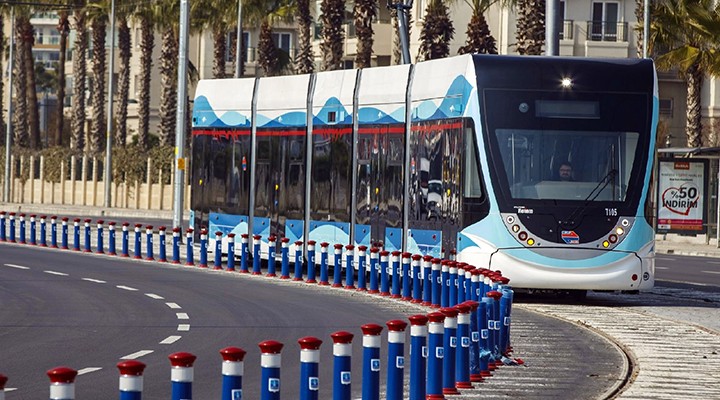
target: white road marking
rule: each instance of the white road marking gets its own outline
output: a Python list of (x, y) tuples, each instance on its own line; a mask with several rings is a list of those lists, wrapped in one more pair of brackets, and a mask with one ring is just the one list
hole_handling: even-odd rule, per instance
[(176, 313), (177, 319), (185, 320), (189, 319), (189, 317), (187, 313)]
[(663, 257), (657, 257), (656, 255), (655, 259), (657, 260), (670, 261), (674, 261), (677, 259), (673, 258)]
[(77, 371), (77, 375), (82, 375), (90, 373), (101, 370), (103, 368), (99, 367), (86, 367), (88, 368), (84, 368)]
[(146, 293), (145, 295), (153, 299), (156, 299), (161, 300), (165, 298), (156, 294), (150, 293)]
[(174, 309), (180, 309), (183, 308), (176, 303), (168, 302), (167, 302), (166, 304), (169, 308)]
[(182, 336), (177, 336), (173, 335), (166, 338), (158, 344), (170, 344), (174, 343), (180, 339), (181, 339)]
[(143, 350), (121, 357), (121, 359), (127, 360), (131, 360), (139, 358), (148, 354), (150, 354), (154, 352), (154, 350)]
[(16, 390), (18, 389), (16, 388), (5, 388), (5, 392), (17, 391)]
[(190, 324), (179, 324), (177, 328), (178, 331), (189, 331), (190, 329)]
[(45, 273), (53, 275), (62, 276), (69, 276), (68, 274), (54, 271), (46, 270)]
[(82, 278), (82, 280), (95, 283), (103, 284), (108, 283), (105, 281), (96, 279), (88, 278)]
[(716, 274), (720, 274), (720, 271), (702, 271), (703, 273)]
[(120, 285), (115, 286), (120, 289), (131, 291), (137, 291), (138, 289), (126, 286)]
[(666, 267), (661, 267), (657, 266), (654, 268), (661, 270), (667, 270), (670, 268)]
[(720, 264), (720, 261), (707, 261), (707, 263), (712, 264)]
[(13, 264), (4, 264), (4, 266), (5, 266), (18, 269), (26, 270), (30, 269), (29, 267)]

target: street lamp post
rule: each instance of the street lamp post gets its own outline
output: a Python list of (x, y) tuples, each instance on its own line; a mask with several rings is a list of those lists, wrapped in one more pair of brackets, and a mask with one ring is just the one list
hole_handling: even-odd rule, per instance
[(185, 140), (186, 111), (187, 91), (187, 77), (186, 73), (188, 60), (189, 12), (189, 0), (180, 0), (180, 19), (179, 39), (178, 92), (176, 114), (175, 169), (174, 196), (174, 204), (173, 221), (174, 227), (182, 227), (183, 207), (183, 197), (185, 192), (184, 177), (186, 165), (184, 156)]

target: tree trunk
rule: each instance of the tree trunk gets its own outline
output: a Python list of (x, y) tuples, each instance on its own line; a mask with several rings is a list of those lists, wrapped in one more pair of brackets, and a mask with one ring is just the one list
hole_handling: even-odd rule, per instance
[(14, 98), (15, 104), (13, 119), (13, 144), (20, 147), (28, 147), (27, 114), (27, 97), (25, 97), (27, 80), (27, 69), (24, 64), (27, 58), (23, 55), (27, 48), (22, 45), (23, 39), (23, 17), (17, 17), (15, 26), (16, 60), (14, 67), (15, 78), (14, 81), (15, 88), (14, 89), (15, 94)]
[(106, 105), (105, 91), (107, 70), (106, 65), (106, 59), (105, 40), (107, 24), (103, 17), (98, 17), (93, 19), (92, 26), (93, 57), (92, 64), (93, 79), (92, 102), (92, 112), (91, 131), (89, 137), (89, 150), (91, 154), (98, 154), (102, 152), (102, 145), (107, 122), (105, 113)]
[(118, 42), (119, 58), (117, 98), (115, 117), (116, 124), (115, 131), (115, 145), (122, 146), (126, 146), (127, 138), (127, 123), (130, 80), (131, 37), (130, 30), (126, 16), (123, 15), (118, 18)]
[(86, 24), (86, 17), (83, 10), (76, 10), (75, 15), (75, 26), (76, 36), (73, 57), (73, 66), (74, 88), (73, 92), (71, 129), (72, 133), (71, 142), (71, 149), (84, 151), (85, 147), (85, 137), (86, 105), (85, 98), (86, 94), (87, 64), (86, 56), (88, 39), (88, 34)]
[(214, 47), (213, 50), (213, 78), (218, 79), (226, 78), (226, 63), (227, 39), (227, 26), (224, 24), (215, 25), (212, 30)]
[(687, 114), (686, 129), (687, 143), (688, 147), (702, 147), (702, 132), (701, 109), (701, 90), (703, 82), (703, 75), (697, 63), (689, 68), (685, 76), (687, 87)]
[(23, 39), (20, 45), (24, 47), (23, 55), (25, 59), (23, 66), (26, 70), (26, 84), (25, 91), (27, 98), (27, 119), (29, 140), (31, 149), (39, 149), (42, 143), (41, 142), (39, 124), (39, 115), (34, 67), (35, 63), (34, 57), (32, 53), (32, 48), (34, 44), (34, 29), (28, 18), (23, 21)]
[(160, 145), (174, 145), (175, 141), (176, 125), (177, 89), (177, 69), (178, 65), (177, 61), (179, 53), (178, 38), (173, 28), (168, 28), (163, 33), (160, 63), (161, 83), (161, 94), (159, 114), (160, 122)]
[(296, 21), (298, 25), (298, 52), (295, 61), (295, 67), (296, 73), (301, 74), (312, 73), (314, 70), (314, 56), (312, 48), (312, 36), (311, 32), (312, 24), (312, 17), (310, 11), (310, 4), (309, 0), (298, 0), (298, 8)]
[(345, 0), (323, 0), (321, 4), (321, 13), (320, 20), (322, 24), (322, 38), (320, 46), (322, 61), (322, 70), (338, 70), (343, 68), (343, 60), (344, 50), (343, 50), (345, 35), (343, 23), (344, 22), (345, 4)]
[(355, 68), (367, 68), (371, 66), (372, 49), (373, 43), (373, 34), (372, 21), (376, 15), (377, 5), (375, 0), (356, 0), (354, 10), (354, 15), (357, 39), (357, 46), (355, 62)]
[(152, 66), (153, 62), (152, 58), (154, 46), (154, 29), (152, 21), (146, 16), (142, 16), (140, 20), (141, 33), (140, 42), (140, 49), (141, 53), (140, 62), (140, 78), (138, 88), (138, 115), (139, 119), (137, 143), (143, 149), (147, 149), (148, 145), (150, 106), (150, 87), (152, 72)]
[(70, 32), (69, 20), (67, 11), (60, 11), (57, 28), (59, 35), (59, 47), (60, 45), (57, 75), (58, 79), (57, 84), (57, 90), (58, 106), (56, 110), (56, 117), (57, 125), (53, 134), (53, 144), (60, 147), (63, 143), (64, 115), (64, 105), (66, 78), (65, 75), (65, 68), (67, 45), (67, 38)]

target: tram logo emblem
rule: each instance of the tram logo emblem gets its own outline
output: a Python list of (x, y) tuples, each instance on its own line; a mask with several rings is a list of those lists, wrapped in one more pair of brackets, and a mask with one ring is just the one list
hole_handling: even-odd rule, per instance
[(561, 233), (561, 237), (563, 241), (567, 244), (579, 244), (579, 235), (574, 231), (569, 231), (563, 230)]

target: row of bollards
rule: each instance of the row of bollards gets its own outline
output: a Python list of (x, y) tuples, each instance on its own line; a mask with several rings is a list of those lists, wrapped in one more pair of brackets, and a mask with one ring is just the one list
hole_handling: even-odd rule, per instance
[[(490, 376), (489, 356), (493, 351), (492, 346), (502, 341), (499, 332), (491, 328), (491, 335), (477, 330), (478, 326), (494, 326), (493, 320), (500, 293), (492, 290), (480, 303), (472, 300), (425, 315), (420, 314), (409, 317), (410, 333), (409, 364), (406, 364), (405, 350), (407, 321), (393, 320), (387, 322), (387, 356), (385, 364), (386, 385), (383, 398), (393, 400), (408, 398), (412, 400), (442, 399), (447, 395), (459, 394), (460, 390), (473, 388), (473, 382), (482, 382), (482, 376)], [(381, 396), (380, 378), (383, 367), (380, 356), (382, 325), (366, 324), (361, 327), (363, 352), (361, 390), (363, 400), (379, 400)], [(351, 399), (352, 375), (351, 365), (353, 332), (340, 331), (330, 334), (333, 345), (332, 400), (347, 400)], [(319, 376), (321, 339), (309, 336), (298, 339), (300, 350), (300, 400), (316, 400), (320, 398), (321, 388)], [(281, 398), (281, 353), (284, 343), (268, 340), (258, 344), (261, 353), (260, 362), (261, 371), (260, 400), (277, 400)], [(222, 400), (242, 399), (245, 350), (235, 347), (228, 347), (219, 351), (222, 358)], [(171, 400), (192, 399), (193, 365), (197, 356), (186, 352), (170, 354)], [(135, 360), (123, 360), (116, 365), (119, 370), (119, 400), (138, 400), (142, 399), (144, 363)], [(75, 379), (78, 372), (66, 366), (48, 370), (51, 400), (75, 400)], [(410, 367), (408, 397), (405, 397), (405, 365)], [(3, 400), (6, 377), (0, 374), (0, 400)], [(473, 371), (478, 365), (485, 365), (485, 369)]]

